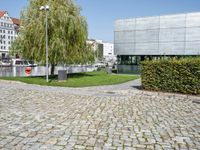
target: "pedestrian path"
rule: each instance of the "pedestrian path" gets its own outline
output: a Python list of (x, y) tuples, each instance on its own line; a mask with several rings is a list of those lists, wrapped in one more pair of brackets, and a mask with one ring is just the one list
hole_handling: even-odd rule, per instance
[[(130, 81), (125, 83), (114, 85), (97, 86), (89, 87), (78, 88), (64, 87), (43, 86), (38, 85), (34, 85), (23, 83), (18, 82), (14, 81), (7, 81), (1, 80), (0, 83), (1, 83), (0, 86), (6, 87), (11, 86), (10, 88), (17, 88), (15, 87), (22, 89), (29, 90), (46, 91), (58, 92), (62, 92), (70, 94), (85, 95), (98, 95), (102, 93), (109, 92), (114, 92), (122, 90), (139, 90), (135, 87), (141, 86), (141, 79), (137, 79), (137, 80)], [(8, 83), (10, 84), (7, 84)]]

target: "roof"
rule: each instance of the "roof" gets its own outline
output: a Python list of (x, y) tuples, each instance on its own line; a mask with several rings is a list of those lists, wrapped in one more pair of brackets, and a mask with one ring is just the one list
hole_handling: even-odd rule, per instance
[[(11, 18), (14, 24), (19, 25), (20, 25), (20, 20), (16, 18), (12, 18), (11, 16)], [(4, 16), (5, 13), (8, 13), (5, 11), (0, 11), (0, 18)]]
[(20, 20), (16, 18), (12, 18), (11, 16), (11, 18), (14, 24), (19, 25), (20, 25)]
[(3, 15), (7, 12), (5, 11), (0, 11), (0, 17), (5, 16)]

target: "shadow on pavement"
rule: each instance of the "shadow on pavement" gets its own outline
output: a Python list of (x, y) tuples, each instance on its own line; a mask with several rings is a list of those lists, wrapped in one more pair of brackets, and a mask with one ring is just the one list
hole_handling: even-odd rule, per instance
[(131, 87), (139, 90), (143, 90), (142, 86), (138, 86), (140, 85), (136, 86), (133, 86)]

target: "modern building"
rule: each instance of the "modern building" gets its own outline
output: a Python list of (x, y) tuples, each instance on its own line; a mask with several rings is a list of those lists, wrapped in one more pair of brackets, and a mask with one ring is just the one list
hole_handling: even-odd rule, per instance
[(118, 58), (118, 72), (134, 72), (135, 69), (138, 69), (138, 62), (146, 57), (179, 56), (193, 56), (200, 55), (200, 11), (195, 13), (189, 13), (169, 15), (150, 17), (116, 20), (115, 25), (114, 38), (114, 42), (115, 54)]
[(0, 59), (4, 59), (9, 57), (8, 52), (9, 54), (9, 49), (11, 45), (11, 44), (15, 39), (17, 36), (19, 32), (20, 20), (15, 18), (10, 17), (8, 13), (9, 12), (4, 11), (0, 11)]

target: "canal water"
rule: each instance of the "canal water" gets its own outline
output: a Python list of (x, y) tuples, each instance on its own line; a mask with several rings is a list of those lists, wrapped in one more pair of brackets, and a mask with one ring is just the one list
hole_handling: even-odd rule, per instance
[[(28, 67), (29, 68), (31, 68), (31, 70), (28, 74), (27, 71), (27, 67), (21, 67), (23, 66), (9, 67), (4, 67), (0, 66), (0, 77), (18, 77), (35, 76), (44, 76), (46, 74), (46, 70), (45, 66)], [(67, 70), (68, 73), (76, 73), (87, 72), (91, 72), (96, 70), (98, 69), (94, 66), (88, 65), (90, 66), (70, 66), (66, 67), (60, 66), (55, 67), (55, 71), (54, 74), (58, 74), (58, 70)], [(50, 69), (49, 67), (49, 71), (50, 73)]]

